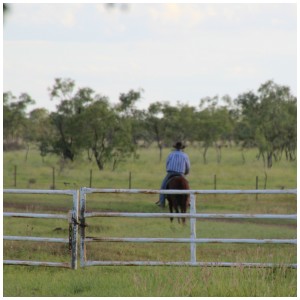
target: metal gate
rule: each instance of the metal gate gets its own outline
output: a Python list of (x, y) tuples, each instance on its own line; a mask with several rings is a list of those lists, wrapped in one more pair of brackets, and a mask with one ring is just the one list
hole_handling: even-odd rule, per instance
[(71, 262), (49, 262), (35, 261), (13, 260), (3, 260), (3, 264), (18, 265), (45, 266), (63, 267), (68, 268), (77, 269), (77, 261), (78, 249), (77, 245), (78, 235), (78, 190), (30, 190), (4, 189), (3, 192), (5, 193), (22, 194), (42, 194), (65, 195), (72, 196), (72, 210), (67, 214), (52, 214), (30, 213), (6, 212), (2, 213), (4, 217), (34, 218), (61, 219), (64, 219), (68, 221), (69, 225), (70, 234), (69, 238), (58, 238), (40, 237), (18, 236), (3, 236), (3, 240), (18, 241), (46, 242), (61, 243), (70, 244), (71, 252)]
[[(287, 190), (187, 190), (150, 190), (118, 189), (106, 189), (80, 188), (80, 267), (97, 266), (120, 265), (149, 265), (153, 266), (166, 265), (205, 266), (233, 267), (237, 266), (258, 267), (272, 267), (283, 266), (291, 268), (297, 268), (297, 264), (288, 264), (260, 263), (245, 263), (223, 262), (199, 262), (196, 258), (196, 244), (201, 243), (238, 243), (261, 244), (297, 244), (297, 239), (236, 239), (196, 238), (196, 220), (203, 218), (240, 219), (282, 219), (297, 220), (297, 214), (286, 215), (254, 214), (206, 214), (196, 213), (196, 194), (297, 194), (297, 189)], [(126, 217), (149, 218), (168, 218), (175, 215), (170, 213), (136, 213), (102, 212), (86, 212), (86, 195), (92, 193), (117, 193), (140, 194), (190, 194), (190, 213), (182, 214), (183, 213), (176, 214), (176, 217), (184, 217), (190, 219), (190, 238), (118, 238), (114, 237), (108, 238), (86, 238), (85, 232), (86, 222), (86, 218), (99, 217)], [(141, 242), (146, 243), (190, 243), (190, 261), (175, 262), (147, 261), (92, 261), (86, 259), (86, 243), (92, 242), (133, 242), (137, 243)]]

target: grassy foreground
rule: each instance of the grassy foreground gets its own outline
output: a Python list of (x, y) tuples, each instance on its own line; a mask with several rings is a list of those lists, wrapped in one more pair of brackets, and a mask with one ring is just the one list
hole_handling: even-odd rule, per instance
[(251, 296), (268, 297), (282, 296), (287, 297), (295, 297), (297, 284), (296, 279), (296, 270), (284, 269), (211, 268), (175, 267), (94, 267), (77, 271), (49, 268), (18, 267), (4, 266), (4, 296), (12, 296), (16, 297), (25, 296), (59, 296), (64, 297), (68, 296), (121, 297), (205, 297), (247, 297)]
[[(175, 267), (94, 267), (75, 270), (41, 267), (10, 266), (4, 265), (3, 270), (3, 296), (100, 296), (121, 296), (125, 297), (160, 296), (178, 297), (183, 296), (262, 296), (280, 296), (285, 297), (297, 295), (297, 270), (282, 268), (271, 269)], [(158, 162), (158, 153), (156, 149), (141, 149), (139, 159), (122, 163), (116, 172), (107, 169), (101, 172), (91, 163), (86, 160), (62, 166), (56, 157), (47, 157), (44, 163), (35, 151), (30, 152), (26, 163), (24, 151), (4, 153), (3, 188), (14, 188), (13, 174), (15, 165), (18, 166), (17, 188), (49, 189), (52, 183), (52, 166), (56, 171), (56, 189), (78, 188), (82, 186), (89, 186), (91, 169), (93, 176), (92, 186), (99, 188), (128, 188), (130, 171), (132, 188), (159, 189), (160, 183), (164, 175), (164, 161), (168, 151), (164, 152), (163, 162)], [(263, 188), (267, 175), (267, 189), (296, 188), (296, 162), (279, 161), (269, 170), (264, 169), (262, 162), (255, 159), (255, 151), (251, 150), (245, 154), (246, 162), (242, 161), (240, 152), (236, 149), (224, 149), (221, 165), (214, 162), (214, 149), (209, 150), (208, 164), (203, 165), (200, 150), (190, 147), (186, 149), (191, 159), (192, 171), (188, 178), (192, 189), (214, 189), (214, 174), (217, 179), (217, 189), (254, 189), (257, 175), (259, 179), (259, 188)], [(264, 238), (293, 239), (297, 234), (296, 222), (284, 220), (198, 220), (196, 226), (197, 238)], [(197, 195), (197, 212), (226, 213), (250, 213), (295, 214), (297, 210), (296, 195), (238, 195), (234, 196), (216, 195)], [(110, 218), (94, 218), (88, 220), (87, 236), (104, 237), (190, 237), (189, 221), (186, 226), (179, 225), (176, 220), (172, 224), (166, 219)], [(197, 249), (197, 261), (208, 261), (297, 263), (296, 245), (198, 244)], [(89, 243), (87, 247), (87, 258), (93, 260), (133, 260), (188, 261), (190, 253), (188, 244)], [(87, 209), (93, 211), (161, 212), (154, 204), (157, 195), (132, 195), (94, 194), (87, 197)], [(70, 258), (68, 248), (63, 244), (3, 241), (4, 259), (17, 259), (68, 262)], [(71, 199), (59, 196), (12, 195), (4, 194), (3, 211), (66, 213), (71, 207)], [(66, 238), (68, 234), (68, 224), (63, 220), (52, 220), (13, 218), (4, 218), (4, 235), (22, 235)]]

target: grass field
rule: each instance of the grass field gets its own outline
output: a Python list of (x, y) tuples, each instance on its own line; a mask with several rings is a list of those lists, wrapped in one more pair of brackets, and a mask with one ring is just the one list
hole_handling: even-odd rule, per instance
[[(46, 267), (3, 266), (3, 296), (132, 296), (179, 296), (297, 296), (297, 270), (283, 268), (266, 269), (234, 268), (164, 267), (93, 267), (75, 270)], [(80, 162), (70, 163), (62, 166), (57, 157), (46, 157), (44, 162), (33, 149), (25, 162), (25, 151), (3, 153), (3, 188), (15, 188), (14, 170), (17, 165), (17, 188), (48, 189), (53, 185), (53, 166), (55, 170), (55, 189), (77, 189), (82, 186), (89, 186), (92, 169), (92, 187), (103, 188), (129, 188), (129, 174), (131, 174), (131, 188), (158, 189), (165, 174), (164, 161), (168, 151), (164, 151), (163, 161), (159, 163), (157, 150), (152, 148), (139, 150), (139, 159), (131, 159), (112, 172), (108, 166), (104, 171), (97, 170), (96, 166), (84, 158)], [(224, 148), (221, 163), (216, 164), (214, 149), (209, 149), (208, 164), (203, 164), (201, 150), (189, 146), (186, 151), (190, 156), (192, 168), (189, 178), (191, 189), (214, 189), (216, 180), (217, 189), (255, 189), (257, 175), (260, 190), (266, 185), (267, 189), (296, 188), (296, 162), (288, 162), (284, 160), (274, 163), (273, 169), (265, 169), (261, 160), (257, 162), (255, 149), (245, 153), (246, 162), (242, 161), (240, 150), (233, 148)], [(197, 220), (196, 231), (198, 238), (221, 238), (294, 239), (297, 235), (296, 221), (283, 220), (207, 220)], [(297, 210), (296, 195), (286, 195), (197, 195), (197, 212), (214, 213), (242, 213), (295, 214)], [(164, 219), (110, 218), (88, 218), (87, 236), (102, 237), (189, 237), (191, 228)], [(297, 263), (296, 245), (258, 244), (197, 244), (197, 261), (205, 261)], [(188, 261), (190, 255), (189, 244), (99, 243), (89, 243), (87, 247), (87, 258), (93, 260), (133, 260)], [(154, 204), (157, 195), (92, 194), (87, 196), (87, 209), (92, 211), (161, 212)], [(68, 247), (63, 244), (29, 242), (3, 241), (4, 259), (37, 260), (46, 261), (69, 262), (70, 258)], [(71, 209), (71, 198), (64, 196), (18, 195), (4, 194), (3, 211), (65, 213)], [(50, 220), (19, 218), (4, 218), (4, 235), (20, 235), (68, 238), (68, 223), (63, 220)]]

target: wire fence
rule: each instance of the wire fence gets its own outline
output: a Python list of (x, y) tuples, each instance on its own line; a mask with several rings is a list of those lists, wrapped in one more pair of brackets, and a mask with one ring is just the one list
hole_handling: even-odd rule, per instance
[[(106, 172), (96, 172), (92, 169), (86, 170), (84, 172), (80, 171), (80, 179), (78, 179), (78, 175), (79, 170), (69, 170), (63, 173), (59, 168), (53, 167), (43, 168), (37, 177), (32, 174), (32, 168), (27, 170), (15, 165), (5, 173), (4, 180), (4, 188), (51, 189), (79, 189), (82, 185), (90, 188), (97, 187), (106, 187), (108, 180), (115, 188), (140, 188), (141, 183), (150, 182), (144, 173), (136, 173), (132, 171)], [(293, 188), (290, 182), (283, 179), (279, 183), (272, 180), (272, 177), (268, 178), (265, 174), (250, 176), (246, 172), (244, 176), (240, 176), (236, 178), (231, 174), (220, 175), (216, 174), (199, 174), (190, 179), (194, 182), (197, 181), (196, 186), (203, 186), (209, 189), (217, 190), (222, 189), (288, 189)], [(161, 174), (152, 174), (157, 180), (157, 186), (149, 186), (149, 188), (157, 188), (160, 184), (160, 180), (164, 176)], [(103, 186), (105, 181), (106, 186)]]

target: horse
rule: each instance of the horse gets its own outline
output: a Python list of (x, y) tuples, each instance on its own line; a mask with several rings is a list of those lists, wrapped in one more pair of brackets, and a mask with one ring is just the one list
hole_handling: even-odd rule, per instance
[[(171, 213), (173, 213), (173, 209), (174, 207), (176, 213), (179, 213), (179, 209), (180, 207), (181, 213), (186, 213), (187, 207), (189, 205), (190, 201), (190, 195), (188, 194), (167, 194), (166, 197), (168, 201), (169, 205), (169, 209)], [(175, 190), (188, 190), (190, 189), (189, 184), (185, 177), (184, 176), (176, 175), (169, 180), (166, 186), (166, 189)], [(181, 218), (183, 225), (185, 224), (185, 218)], [(171, 223), (173, 221), (173, 217), (171, 217), (170, 219)], [(180, 218), (178, 218), (178, 223), (180, 223)]]

